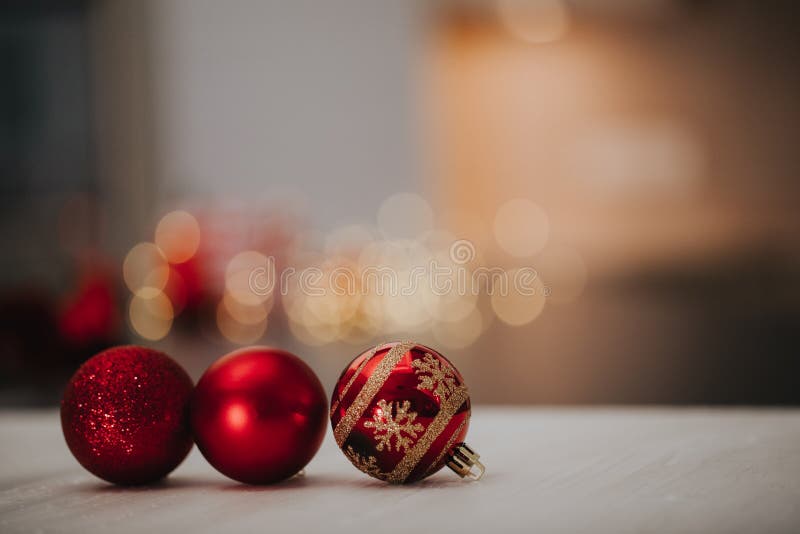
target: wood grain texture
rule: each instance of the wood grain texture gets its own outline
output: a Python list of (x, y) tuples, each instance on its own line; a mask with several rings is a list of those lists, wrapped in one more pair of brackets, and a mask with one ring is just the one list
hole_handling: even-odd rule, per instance
[(75, 462), (64, 444), (56, 412), (8, 412), (0, 414), (0, 532), (153, 532), (190, 530), (194, 532), (415, 532), (589, 532), (594, 533), (687, 532), (800, 533), (800, 410), (608, 409), (477, 408), (468, 439), (488, 468), (484, 479), (476, 483), (464, 482), (446, 469), (419, 484), (406, 487), (387, 486), (354, 470), (329, 435), (319, 454), (306, 469), (306, 475), (275, 486), (250, 488), (225, 479), (206, 464), (196, 449), (165, 483), (151, 488), (115, 488), (92, 477)]

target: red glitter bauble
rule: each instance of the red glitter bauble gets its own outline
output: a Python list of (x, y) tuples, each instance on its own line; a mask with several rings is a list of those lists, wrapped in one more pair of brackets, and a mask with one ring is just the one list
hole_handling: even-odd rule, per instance
[(463, 443), (468, 427), (471, 412), (469, 396), (462, 377), (449, 361), (433, 349), (411, 342), (395, 342), (377, 346), (356, 357), (343, 371), (333, 393), (331, 404), (331, 421), (337, 443), (356, 468), (376, 478), (393, 483), (407, 483), (420, 480), (436, 472), (446, 464), (462, 476), (480, 477), (472, 474), (471, 468), (476, 465), (482, 475), (483, 466), (478, 461), (478, 456)]
[(192, 402), (191, 422), (197, 445), (207, 460), (220, 472), (237, 481), (253, 484), (273, 483), (290, 477), (300, 471), (311, 459), (320, 447), (325, 432), (327, 403), (324, 390), (319, 380), (310, 367), (297, 357), (287, 352), (265, 347), (250, 347), (235, 351), (221, 358), (208, 369), (197, 384)]
[(193, 387), (192, 380), (176, 362), (161, 352), (139, 346), (124, 346), (109, 349), (97, 354), (82, 365), (68, 383), (61, 403), (61, 419), (64, 436), (73, 455), (87, 470), (106, 481), (123, 485), (144, 484), (163, 478), (183, 460), (191, 449), (192, 442), (188, 419), (188, 409)]

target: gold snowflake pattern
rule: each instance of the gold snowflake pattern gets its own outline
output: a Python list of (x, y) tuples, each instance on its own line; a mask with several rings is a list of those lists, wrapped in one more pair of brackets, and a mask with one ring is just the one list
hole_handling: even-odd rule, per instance
[(378, 479), (385, 480), (388, 475), (380, 470), (375, 456), (371, 456), (365, 457), (354, 451), (353, 447), (348, 445), (345, 451), (346, 456), (356, 468), (365, 473)]
[(442, 365), (442, 362), (429, 353), (425, 353), (422, 359), (413, 360), (411, 364), (419, 378), (417, 389), (431, 391), (445, 401), (455, 390), (457, 385), (455, 376), (450, 368)]
[(373, 437), (378, 442), (376, 449), (380, 451), (384, 449), (392, 450), (392, 438), (395, 438), (394, 446), (398, 452), (403, 450), (408, 451), (415, 441), (419, 432), (423, 431), (424, 427), (421, 423), (415, 422), (417, 416), (416, 412), (409, 411), (411, 401), (394, 402), (394, 415), (392, 404), (382, 399), (377, 402), (378, 409), (373, 416), (373, 420), (365, 422), (364, 427), (373, 428)]

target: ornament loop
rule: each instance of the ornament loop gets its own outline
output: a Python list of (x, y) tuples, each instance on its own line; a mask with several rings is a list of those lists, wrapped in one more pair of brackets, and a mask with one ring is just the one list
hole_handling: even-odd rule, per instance
[(482, 477), (485, 471), (485, 466), (479, 461), (480, 455), (471, 449), (467, 444), (462, 442), (455, 447), (448, 457), (446, 465), (462, 478), (468, 478), (477, 481)]

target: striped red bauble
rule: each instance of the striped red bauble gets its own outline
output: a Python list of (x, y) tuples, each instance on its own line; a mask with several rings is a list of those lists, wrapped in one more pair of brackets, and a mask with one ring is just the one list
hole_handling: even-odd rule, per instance
[(393, 342), (376, 346), (357, 356), (343, 371), (333, 391), (330, 416), (336, 442), (353, 465), (370, 476), (392, 483), (411, 483), (431, 475), (447, 465), (462, 477), (479, 478), (484, 471), (478, 455), (464, 443), (471, 413), (469, 394), (462, 376), (446, 358), (433, 349), (413, 342)]

